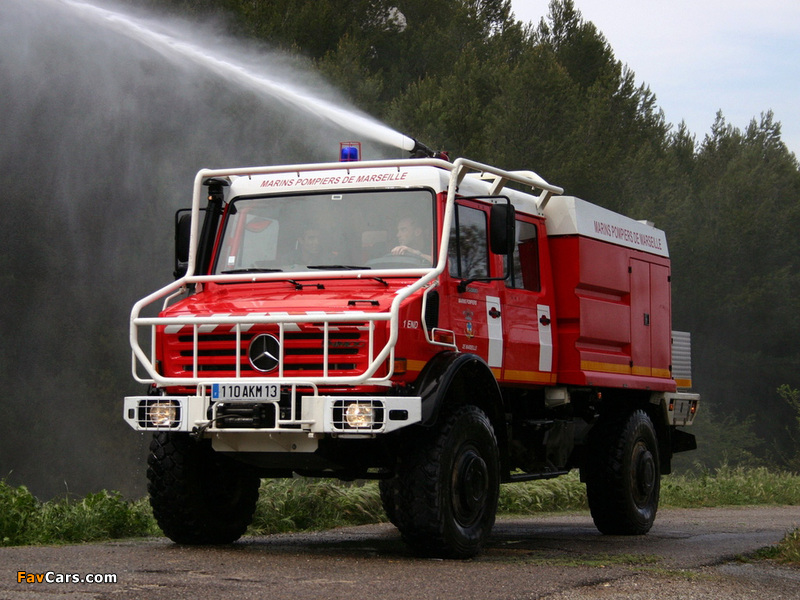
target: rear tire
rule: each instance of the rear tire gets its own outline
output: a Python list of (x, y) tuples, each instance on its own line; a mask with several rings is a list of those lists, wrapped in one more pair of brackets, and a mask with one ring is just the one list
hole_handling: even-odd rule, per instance
[(495, 520), (499, 491), (499, 453), (493, 428), (487, 416), (477, 406), (459, 406), (445, 417), (438, 428), (409, 444), (407, 454), (402, 457), (396, 479), (384, 486), (391, 494), (393, 519), (406, 543), (418, 554), (446, 558), (469, 558), (477, 554), (491, 531)]
[(654, 521), (658, 506), (660, 491), (660, 476), (658, 446), (655, 430), (649, 416), (641, 409), (617, 419), (600, 425), (592, 443), (590, 463), (585, 476), (588, 500), (592, 517), (598, 530), (608, 535), (642, 535), (649, 531)]
[(166, 536), (180, 544), (225, 544), (233, 542), (243, 535), (251, 521), (257, 501), (260, 479), (247, 466), (219, 454), (213, 450), (209, 441), (196, 441), (182, 433), (155, 433), (151, 442), (147, 476), (149, 481), (148, 490), (155, 519)]

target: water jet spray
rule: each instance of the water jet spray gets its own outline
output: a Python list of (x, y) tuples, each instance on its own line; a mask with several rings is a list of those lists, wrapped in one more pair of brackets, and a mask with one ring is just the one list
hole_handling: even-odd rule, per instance
[(157, 26), (146, 21), (88, 3), (76, 0), (59, 0), (63, 4), (72, 8), (85, 18), (106, 26), (154, 50), (171, 59), (180, 58), (200, 66), (231, 82), (304, 110), (310, 115), (327, 120), (373, 141), (416, 154), (423, 149), (430, 156), (432, 151), (415, 140), (390, 128), (371, 117), (333, 102), (318, 97), (300, 87), (251, 66), (246, 67), (231, 57), (226, 57), (222, 51), (213, 53), (187, 39), (177, 31), (159, 31)]

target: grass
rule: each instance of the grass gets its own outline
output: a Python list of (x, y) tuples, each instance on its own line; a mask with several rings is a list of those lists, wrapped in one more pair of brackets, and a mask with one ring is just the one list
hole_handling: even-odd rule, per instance
[(367, 524), (386, 521), (376, 482), (345, 484), (332, 480), (279, 479), (262, 481), (256, 512), (249, 530), (251, 534), (265, 534), (327, 529), (342, 526)]
[(553, 479), (502, 485), (498, 507), (499, 514), (525, 514), (583, 510), (588, 508), (584, 485), (579, 480), (577, 471), (573, 471), (568, 475)]
[[(699, 474), (669, 475), (662, 478), (660, 506), (664, 508), (692, 508), (726, 506), (776, 505), (800, 505), (800, 476), (791, 473), (771, 471), (765, 468), (748, 468), (723, 466), (713, 471), (704, 471)], [(528, 514), (540, 512), (569, 511), (588, 509), (584, 486), (579, 480), (577, 471), (573, 471), (568, 475), (556, 479), (507, 485), (502, 487), (499, 508), (500, 514)]]
[[(127, 501), (118, 493), (103, 491), (80, 498), (66, 496), (43, 502), (38, 500), (24, 486), (12, 487), (0, 479), (0, 546), (86, 542), (131, 537), (160, 535), (147, 500)], [(329, 480), (263, 480), (254, 520), (248, 533), (262, 535), (274, 533), (327, 529), (335, 527), (382, 522), (386, 520), (376, 482), (344, 484)], [(661, 507), (687, 508), (741, 505), (800, 505), (800, 476), (761, 468), (722, 468), (697, 474), (665, 476), (662, 481)], [(585, 488), (575, 473), (551, 480), (502, 485), (498, 511), (502, 515), (526, 515), (587, 509)], [(775, 559), (800, 564), (800, 529), (791, 534), (775, 549)]]
[(155, 534), (159, 533), (147, 500), (125, 501), (119, 493), (103, 491), (80, 498), (65, 497), (42, 502), (35, 498), (25, 486), (12, 487), (0, 480), (0, 546), (85, 542)]
[(791, 473), (771, 471), (764, 467), (750, 468), (722, 466), (714, 471), (704, 471), (697, 475), (667, 476), (662, 479), (661, 506), (677, 508), (696, 508), (700, 507), (748, 505), (800, 505), (800, 476)]
[(800, 529), (796, 529), (787, 533), (783, 540), (776, 545), (765, 548), (754, 554), (754, 558), (759, 559), (769, 559), (784, 564), (800, 567)]

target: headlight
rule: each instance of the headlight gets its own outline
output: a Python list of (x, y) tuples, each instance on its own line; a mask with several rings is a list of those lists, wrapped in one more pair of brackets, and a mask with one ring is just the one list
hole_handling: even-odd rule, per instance
[(149, 404), (147, 411), (147, 418), (152, 426), (161, 427), (170, 427), (176, 424), (178, 420), (179, 408), (175, 402), (171, 401), (156, 401)]
[(385, 409), (382, 401), (374, 398), (363, 398), (348, 397), (334, 400), (331, 407), (330, 420), (329, 425), (332, 431), (350, 433), (368, 433), (381, 431), (385, 424)]
[(365, 404), (356, 402), (348, 405), (345, 412), (345, 418), (349, 427), (356, 428), (370, 428), (374, 422), (374, 412), (371, 404)]

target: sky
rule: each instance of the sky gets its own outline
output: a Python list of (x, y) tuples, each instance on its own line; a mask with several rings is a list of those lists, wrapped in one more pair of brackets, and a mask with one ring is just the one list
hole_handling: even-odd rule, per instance
[[(709, 132), (720, 109), (728, 124), (744, 130), (752, 119), (771, 109), (775, 120), (781, 123), (782, 140), (800, 159), (800, 1), (792, 0), (573, 0), (584, 20), (592, 22), (608, 41), (617, 59), (634, 71), (637, 84), (646, 84), (655, 95), (667, 121), (676, 126), (683, 120), (700, 143)], [(549, 0), (512, 0), (512, 10), (519, 21), (536, 23), (548, 13)]]

